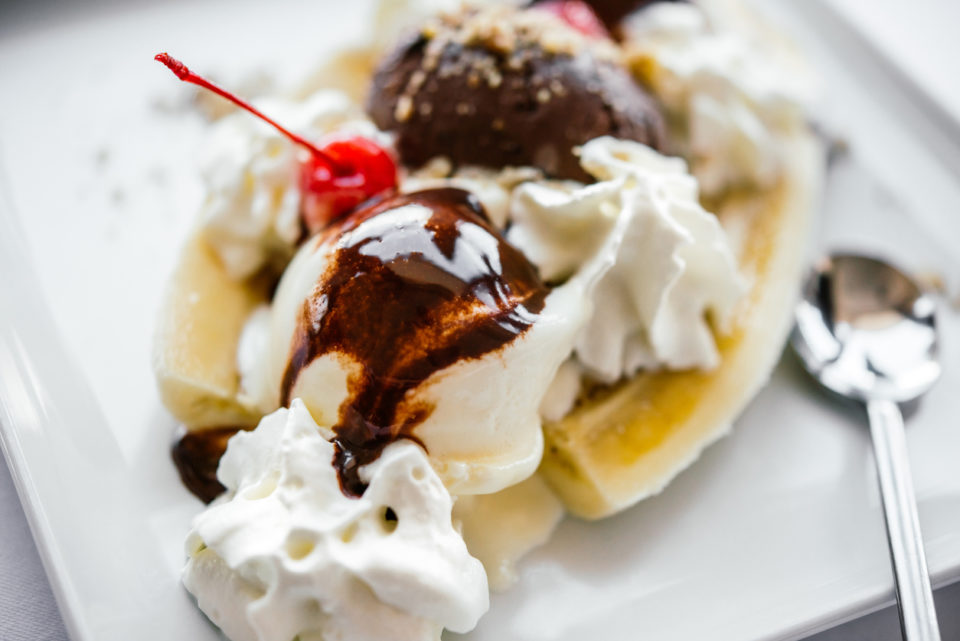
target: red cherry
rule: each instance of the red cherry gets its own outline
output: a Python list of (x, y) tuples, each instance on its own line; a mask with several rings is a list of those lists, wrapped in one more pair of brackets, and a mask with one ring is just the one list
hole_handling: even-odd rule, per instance
[(334, 166), (314, 156), (301, 165), (301, 187), (303, 194), (302, 216), (309, 232), (313, 235), (375, 195), (395, 188), (397, 170), (393, 159), (384, 149), (369, 139), (361, 137), (332, 139), (322, 147), (324, 154), (334, 160)]
[(358, 136), (332, 140), (321, 148), (285, 128), (246, 102), (191, 71), (184, 64), (165, 53), (159, 53), (154, 58), (168, 67), (179, 79), (205, 88), (223, 97), (268, 123), (292, 141), (308, 150), (311, 156), (301, 164), (302, 216), (310, 233), (316, 233), (331, 222), (348, 213), (359, 204), (380, 193), (395, 188), (397, 184), (397, 168), (389, 153), (372, 140)]
[(547, 0), (537, 4), (536, 8), (548, 11), (558, 16), (573, 28), (590, 37), (603, 38), (609, 38), (609, 33), (594, 11), (587, 3), (580, 0)]

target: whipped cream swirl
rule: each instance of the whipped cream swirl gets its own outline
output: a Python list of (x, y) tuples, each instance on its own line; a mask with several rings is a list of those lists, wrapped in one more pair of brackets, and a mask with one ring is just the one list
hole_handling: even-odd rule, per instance
[(324, 438), (302, 402), (294, 400), (289, 410), (282, 409), (264, 418), (256, 430), (232, 437), (217, 474), (229, 491), (196, 518), (186, 544), (189, 559), (184, 572), (184, 584), (197, 598), (200, 608), (234, 641), (383, 641), (438, 641), (443, 627), (460, 633), (471, 630), (488, 607), (487, 583), (482, 564), (471, 556), (451, 520), (452, 500), (419, 446), (407, 440), (391, 444), (377, 461), (361, 470), (370, 485), (361, 499), (344, 497), (332, 465), (333, 445)]
[(722, 332), (744, 290), (728, 241), (716, 217), (700, 207), (696, 179), (688, 174), (683, 160), (665, 157), (639, 143), (604, 137), (588, 142), (581, 150), (581, 165), (600, 182), (585, 186), (574, 183), (524, 183), (515, 190), (511, 210), (513, 222), (506, 237), (537, 265), (546, 279), (559, 279), (578, 272), (587, 261), (605, 255), (608, 267), (590, 293), (594, 310), (581, 331), (575, 347), (577, 362), (595, 379), (609, 384), (643, 369), (713, 368), (720, 362), (709, 318)]
[(815, 92), (812, 76), (798, 55), (737, 1), (711, 0), (700, 3), (657, 3), (629, 16), (624, 23), (624, 47), (629, 63), (662, 102), (675, 125), (672, 136), (707, 196), (717, 195), (736, 187), (770, 187), (781, 177), (786, 161), (782, 140), (805, 125), (805, 110)]

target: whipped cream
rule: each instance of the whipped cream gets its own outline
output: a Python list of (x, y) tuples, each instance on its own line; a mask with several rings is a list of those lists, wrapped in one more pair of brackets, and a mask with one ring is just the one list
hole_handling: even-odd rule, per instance
[(773, 36), (737, 2), (714, 0), (702, 3), (658, 3), (632, 14), (623, 22), (624, 46), (628, 61), (661, 101), (674, 123), (682, 123), (672, 133), (682, 155), (688, 159), (704, 193), (710, 197), (740, 186), (770, 187), (781, 177), (786, 161), (783, 139), (805, 125), (805, 110), (815, 92), (811, 74), (793, 51)]
[[(664, 156), (639, 143), (604, 137), (589, 142), (581, 149), (581, 164), (600, 182), (586, 186), (570, 183), (524, 183), (514, 191), (511, 211), (513, 222), (506, 237), (537, 265), (546, 278), (560, 278), (583, 269), (584, 260), (605, 256), (608, 265), (590, 295), (595, 308), (574, 345), (577, 361), (591, 377), (610, 384), (641, 369), (714, 368), (720, 361), (709, 320), (723, 332), (744, 290), (730, 246), (716, 217), (703, 209), (698, 202), (697, 181), (687, 171), (684, 160)], [(545, 410), (553, 418), (564, 405), (564, 395), (553, 386)], [(568, 375), (559, 383), (569, 391)]]
[[(299, 173), (299, 160), (305, 152), (268, 125), (246, 113), (235, 113), (221, 119), (214, 127), (200, 164), (206, 195), (200, 214), (200, 224), (204, 236), (217, 253), (231, 277), (238, 279), (246, 278), (267, 265), (283, 267), (290, 258), (301, 235)], [(343, 94), (335, 91), (319, 91), (301, 103), (275, 99), (257, 101), (258, 108), (310, 140), (319, 140), (328, 134), (364, 135), (389, 145), (389, 139), (368, 121), (361, 110)]]
[(482, 564), (471, 556), (451, 520), (452, 500), (419, 446), (407, 440), (390, 444), (379, 459), (360, 472), (370, 484), (362, 498), (345, 498), (331, 463), (334, 450), (301, 401), (294, 399), (289, 410), (283, 408), (264, 418), (256, 429), (232, 437), (217, 473), (228, 492), (195, 518), (186, 546), (189, 558), (183, 576), (184, 584), (197, 598), (200, 608), (234, 641), (383, 641), (439, 641), (441, 629), (468, 632), (488, 608), (487, 583)]

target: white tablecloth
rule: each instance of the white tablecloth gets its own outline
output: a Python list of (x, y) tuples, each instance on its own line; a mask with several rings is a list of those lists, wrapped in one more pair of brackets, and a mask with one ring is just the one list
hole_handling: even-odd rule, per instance
[(67, 641), (67, 637), (13, 484), (4, 461), (0, 457), (0, 641)]

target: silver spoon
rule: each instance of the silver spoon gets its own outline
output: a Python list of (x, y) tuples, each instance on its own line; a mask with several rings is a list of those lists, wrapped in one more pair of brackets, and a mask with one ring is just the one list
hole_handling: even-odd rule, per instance
[(928, 390), (940, 375), (934, 301), (903, 273), (881, 260), (853, 255), (835, 255), (819, 262), (803, 289), (802, 300), (798, 306), (792, 344), (808, 371), (827, 389), (866, 405), (874, 447), (903, 634), (906, 641), (938, 641), (940, 637), (921, 535), (907, 454), (903, 418), (898, 404), (916, 399)]

